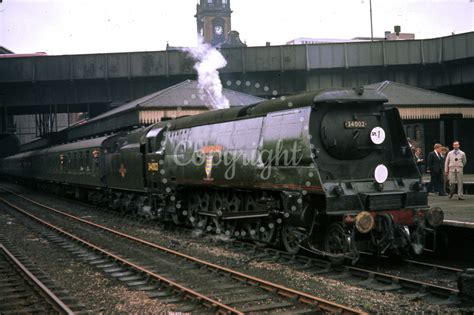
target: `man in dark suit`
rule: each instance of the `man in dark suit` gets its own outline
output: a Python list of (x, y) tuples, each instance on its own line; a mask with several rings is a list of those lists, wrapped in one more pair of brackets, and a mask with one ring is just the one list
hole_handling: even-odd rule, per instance
[(426, 168), (426, 172), (430, 174), (431, 178), (430, 182), (428, 186), (428, 193), (433, 191), (439, 193), (440, 196), (444, 196), (448, 195), (444, 191), (443, 187), (444, 179), (443, 181), (444, 172), (443, 174), (444, 168), (444, 159), (441, 153), (442, 145), (437, 142), (434, 146), (434, 150), (428, 154)]

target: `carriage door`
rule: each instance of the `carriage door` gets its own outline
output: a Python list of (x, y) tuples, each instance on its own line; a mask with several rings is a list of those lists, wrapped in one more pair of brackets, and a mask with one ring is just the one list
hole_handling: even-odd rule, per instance
[(146, 164), (145, 168), (146, 178), (146, 186), (149, 188), (158, 188), (160, 184), (161, 177), (160, 172), (161, 167), (164, 160), (165, 148), (163, 140), (164, 140), (164, 128), (157, 128), (149, 131), (146, 137), (146, 151), (145, 158)]

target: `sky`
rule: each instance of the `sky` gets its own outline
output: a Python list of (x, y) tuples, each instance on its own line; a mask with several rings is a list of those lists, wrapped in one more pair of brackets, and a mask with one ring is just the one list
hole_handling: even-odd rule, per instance
[[(168, 41), (171, 46), (196, 46), (197, 42), (195, 17), (197, 0), (24, 0), (3, 0), (0, 4), (0, 45), (18, 53), (45, 52), (52, 55), (136, 51), (147, 51), (164, 50)], [(355, 37), (370, 36), (370, 27), (369, 0), (230, 0), (232, 11), (232, 29), (239, 31), (242, 40), (250, 46), (263, 46), (267, 41), (274, 45), (280, 45), (299, 37), (346, 39)], [(383, 37), (385, 31), (393, 30), (394, 25), (401, 25), (402, 32), (415, 34), (416, 39), (439, 37), (474, 31), (474, 0), (372, 0), (374, 37)]]

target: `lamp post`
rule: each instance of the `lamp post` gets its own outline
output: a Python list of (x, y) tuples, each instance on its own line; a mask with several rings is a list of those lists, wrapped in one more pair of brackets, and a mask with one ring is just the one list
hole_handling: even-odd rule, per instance
[(372, 14), (372, 7), (371, 0), (369, 0), (370, 10), (370, 17), (371, 33), (371, 42), (373, 42), (373, 29)]

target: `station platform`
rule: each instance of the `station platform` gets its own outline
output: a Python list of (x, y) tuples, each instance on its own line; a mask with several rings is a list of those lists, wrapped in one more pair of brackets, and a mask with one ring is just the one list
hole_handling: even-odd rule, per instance
[[(450, 199), (446, 196), (439, 196), (436, 194), (430, 193), (428, 197), (428, 204), (431, 206), (439, 206), (444, 212), (445, 216), (444, 225), (468, 228), (474, 228), (474, 174), (464, 174), (464, 200), (458, 200), (457, 194), (453, 195), (452, 199)], [(423, 175), (423, 181), (425, 185), (429, 183), (430, 179), (429, 175)]]
[[(474, 174), (464, 174), (463, 187), (464, 185), (464, 193), (467, 194), (474, 194)], [(430, 177), (429, 174), (424, 174), (423, 177), (423, 182), (426, 186), (430, 181)]]
[(428, 199), (428, 204), (431, 206), (435, 206), (439, 207), (443, 210), (444, 214), (444, 225), (458, 226), (459, 227), (474, 228), (474, 195), (464, 195), (464, 200), (459, 200), (456, 194), (450, 199), (446, 196), (440, 196), (433, 194), (429, 194)]

